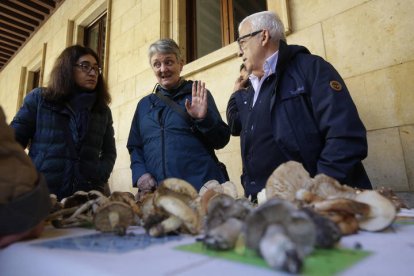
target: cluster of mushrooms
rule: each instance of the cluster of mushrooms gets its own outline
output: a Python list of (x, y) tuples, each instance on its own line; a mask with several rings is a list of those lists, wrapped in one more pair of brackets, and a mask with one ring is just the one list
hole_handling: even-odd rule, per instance
[(130, 225), (136, 224), (140, 214), (140, 210), (136, 203), (133, 195), (128, 192), (113, 192), (108, 198), (96, 189), (88, 192), (80, 191), (76, 192), (71, 196), (63, 199), (59, 202), (53, 194), (51, 196), (52, 206), (52, 210), (47, 219), (54, 227), (59, 228), (80, 227), (94, 225), (95, 229), (104, 232), (112, 232), (123, 236)]
[(343, 235), (356, 233), (359, 229), (369, 231), (380, 231), (388, 227), (395, 219), (398, 207), (389, 199), (378, 192), (370, 190), (360, 191), (339, 183), (334, 179), (322, 174), (312, 178), (299, 162), (290, 161), (279, 166), (268, 179), (266, 186), (258, 195), (258, 204), (254, 204), (244, 196), (244, 190), (241, 185), (230, 181), (221, 184), (214, 180), (206, 182), (198, 193), (191, 184), (181, 179), (171, 178), (162, 181), (154, 192), (147, 194), (138, 201), (129, 192), (113, 192), (109, 198), (96, 191), (87, 192), (78, 192), (60, 202), (55, 202), (55, 209), (48, 218), (55, 227), (68, 227), (92, 224), (99, 231), (116, 233), (121, 235), (125, 234), (127, 227), (131, 225), (142, 225), (149, 235), (156, 237), (171, 234), (179, 234), (202, 235), (198, 238), (208, 248), (216, 250), (228, 250), (246, 248), (256, 251), (273, 269), (296, 273), (300, 271), (304, 258), (316, 248), (333, 248)]

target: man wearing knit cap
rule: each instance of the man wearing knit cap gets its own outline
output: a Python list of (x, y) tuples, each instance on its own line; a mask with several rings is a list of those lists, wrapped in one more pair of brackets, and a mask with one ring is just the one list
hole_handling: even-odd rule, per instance
[(6, 124), (4, 112), (0, 106), (0, 249), (14, 242), (25, 239), (38, 237), (43, 229), (43, 220), (48, 215), (50, 208), (50, 203), (49, 192), (44, 177), (37, 172), (30, 159), (19, 144), (15, 142), (13, 130)]

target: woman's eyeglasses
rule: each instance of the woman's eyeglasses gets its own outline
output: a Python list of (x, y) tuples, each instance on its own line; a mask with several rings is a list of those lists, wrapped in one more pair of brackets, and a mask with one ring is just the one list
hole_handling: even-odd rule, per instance
[(90, 64), (86, 63), (78, 63), (80, 64), (76, 64), (73, 66), (78, 66), (80, 68), (82, 72), (89, 74), (93, 68), (96, 74), (102, 74), (102, 68), (96, 65), (92, 66)]

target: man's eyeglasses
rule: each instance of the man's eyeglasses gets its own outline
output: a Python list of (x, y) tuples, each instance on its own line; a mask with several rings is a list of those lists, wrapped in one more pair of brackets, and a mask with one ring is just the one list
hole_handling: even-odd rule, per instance
[(92, 69), (94, 70), (96, 74), (102, 74), (102, 68), (96, 65), (92, 66), (90, 64), (84, 63), (79, 63), (74, 65), (80, 67), (81, 71), (88, 74), (90, 73)]
[(250, 38), (262, 32), (264, 30), (257, 30), (259, 31), (255, 31), (242, 36), (237, 39), (237, 42), (239, 46), (240, 50), (243, 50), (244, 49), (244, 45), (247, 40), (246, 38)]

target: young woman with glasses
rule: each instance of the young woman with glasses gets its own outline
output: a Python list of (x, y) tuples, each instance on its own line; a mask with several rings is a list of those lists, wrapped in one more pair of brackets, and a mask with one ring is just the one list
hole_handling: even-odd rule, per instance
[(107, 181), (112, 171), (116, 157), (116, 152), (112, 114), (108, 105), (111, 100), (102, 76), (99, 58), (93, 50), (76, 44), (65, 49), (57, 59), (51, 72), (48, 86), (36, 88), (25, 97), (24, 102), (10, 125), (15, 129), (16, 140), (25, 148), (29, 148), (29, 154), (39, 172), (43, 173), (47, 181), (50, 192), (57, 195), (59, 199), (69, 196), (78, 190), (88, 191), (93, 189), (108, 193), (107, 186)]

